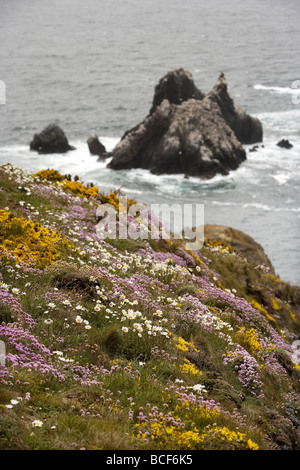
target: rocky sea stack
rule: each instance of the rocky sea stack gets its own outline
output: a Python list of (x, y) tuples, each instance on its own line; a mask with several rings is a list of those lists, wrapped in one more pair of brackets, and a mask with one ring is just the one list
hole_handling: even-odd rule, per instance
[(64, 153), (70, 150), (74, 150), (76, 148), (69, 144), (68, 140), (64, 132), (58, 125), (54, 124), (50, 124), (39, 133), (34, 135), (33, 139), (30, 144), (30, 150), (36, 151), (41, 154)]
[(167, 73), (156, 86), (152, 106), (149, 113), (141, 123), (126, 132), (113, 151), (109, 167), (116, 170), (135, 168), (149, 169), (152, 173), (161, 174), (183, 173), (187, 176), (197, 176), (203, 178), (210, 178), (218, 174), (227, 175), (230, 170), (235, 170), (246, 158), (246, 154), (242, 144), (250, 144), (262, 141), (263, 135), (262, 125), (259, 120), (250, 116), (241, 108), (236, 107), (227, 90), (227, 83), (224, 74), (220, 75), (218, 81), (210, 92), (206, 94), (202, 93), (193, 82), (192, 75), (181, 67)]

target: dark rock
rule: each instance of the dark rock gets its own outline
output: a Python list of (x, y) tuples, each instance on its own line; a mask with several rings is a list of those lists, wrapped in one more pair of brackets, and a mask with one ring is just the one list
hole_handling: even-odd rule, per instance
[(221, 74), (213, 90), (205, 95), (195, 86), (191, 74), (183, 69), (175, 69), (162, 78), (156, 87), (152, 107), (149, 114), (142, 123), (127, 131), (112, 152), (112, 159), (108, 166), (113, 169), (121, 169), (142, 168), (149, 169), (152, 173), (161, 174), (183, 173), (185, 177), (192, 176), (198, 176), (204, 178), (210, 178), (219, 173), (225, 175), (231, 170), (235, 170), (247, 157), (241, 143), (254, 143), (262, 140), (262, 127), (259, 120), (248, 115), (240, 108), (236, 108), (227, 91), (227, 83), (223, 74)]
[(221, 73), (217, 82), (211, 91), (208, 95), (212, 99), (217, 102), (220, 107), (223, 117), (229, 126), (234, 132), (239, 141), (243, 144), (250, 144), (260, 142), (263, 140), (263, 130), (261, 122), (257, 119), (247, 114), (243, 108), (236, 107), (232, 99), (228, 93), (227, 82), (223, 73)]
[(154, 95), (152, 106), (150, 112), (151, 115), (159, 104), (166, 98), (171, 104), (179, 104), (190, 99), (202, 99), (206, 95), (200, 91), (196, 86), (190, 73), (182, 68), (178, 68), (169, 72), (165, 76), (161, 78), (158, 84), (156, 85)]
[(259, 147), (258, 145), (254, 145), (253, 147), (249, 149), (249, 152), (256, 152)]
[(88, 138), (87, 143), (91, 154), (93, 155), (97, 155), (101, 157), (105, 157), (107, 153), (106, 150), (105, 146), (101, 143), (97, 135), (93, 135)]
[(289, 149), (293, 147), (293, 146), (288, 140), (284, 139), (283, 139), (277, 143), (277, 147), (278, 146), (282, 148)]
[(202, 101), (191, 99), (184, 102), (180, 105), (170, 104), (168, 100), (164, 100), (140, 125), (125, 134), (124, 138), (118, 143), (113, 152), (113, 158), (108, 167), (115, 169), (142, 168), (148, 169), (153, 173), (159, 174), (166, 173), (170, 174), (177, 173), (182, 173), (187, 176), (197, 176), (209, 179), (219, 173), (226, 175), (232, 170), (237, 169), (240, 163), (246, 159), (246, 153), (233, 132), (223, 119), (219, 106), (206, 96)]
[(43, 130), (39, 134), (35, 134), (30, 144), (30, 150), (34, 150), (41, 154), (60, 153), (64, 153), (70, 150), (74, 150), (76, 148), (69, 144), (64, 132), (58, 125), (54, 124), (50, 124)]

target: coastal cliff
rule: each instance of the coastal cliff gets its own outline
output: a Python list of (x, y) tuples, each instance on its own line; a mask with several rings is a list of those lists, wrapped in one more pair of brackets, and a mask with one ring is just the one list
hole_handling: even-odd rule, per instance
[(197, 251), (190, 251), (181, 240), (157, 238), (144, 240), (99, 238), (97, 234), (97, 209), (107, 203), (119, 211), (120, 193), (102, 194), (97, 187), (81, 183), (52, 170), (46, 170), (33, 175), (10, 165), (0, 166), (0, 353), (0, 449), (37, 449), (138, 450), (142, 449), (227, 450), (259, 450), (299, 449), (300, 443), (300, 361), (297, 347), (300, 330), (300, 288), (281, 281), (261, 247), (248, 235), (229, 227), (205, 226), (203, 247)]

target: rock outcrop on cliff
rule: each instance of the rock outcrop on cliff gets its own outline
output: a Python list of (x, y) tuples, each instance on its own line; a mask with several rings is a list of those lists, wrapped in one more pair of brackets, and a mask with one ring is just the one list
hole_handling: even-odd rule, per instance
[(191, 74), (183, 69), (175, 69), (161, 79), (156, 87), (152, 105), (148, 116), (138, 125), (126, 132), (113, 151), (109, 167), (116, 170), (122, 169), (139, 168), (149, 169), (153, 173), (159, 174), (166, 173), (182, 173), (188, 176), (196, 176), (209, 179), (217, 174), (227, 175), (231, 170), (235, 170), (246, 158), (246, 154), (242, 144), (262, 141), (262, 127), (259, 120), (250, 116), (242, 108), (236, 108), (227, 90), (227, 81), (222, 73), (214, 87), (208, 94), (202, 93), (194, 84)]

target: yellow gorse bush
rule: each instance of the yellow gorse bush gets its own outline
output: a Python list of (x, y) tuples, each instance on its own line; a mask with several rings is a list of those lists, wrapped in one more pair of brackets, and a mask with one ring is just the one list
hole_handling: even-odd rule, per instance
[(197, 350), (196, 348), (192, 342), (188, 342), (181, 337), (174, 337), (174, 338), (176, 342), (176, 348), (181, 351), (186, 352), (190, 350), (192, 350), (196, 352), (199, 352), (198, 348)]
[(185, 357), (185, 363), (181, 365), (179, 365), (179, 367), (182, 373), (185, 373), (193, 376), (196, 375), (202, 375), (202, 371), (199, 371), (198, 368), (187, 359)]
[(257, 331), (253, 328), (252, 328), (248, 330), (244, 327), (239, 327), (238, 330), (238, 334), (242, 339), (249, 347), (251, 351), (255, 352), (257, 351), (261, 351), (262, 347), (258, 339), (257, 335)]
[(33, 175), (35, 177), (37, 177), (43, 180), (51, 181), (53, 182), (62, 181), (63, 179), (63, 177), (58, 171), (54, 170), (46, 169), (48, 170), (42, 170)]
[[(217, 442), (224, 446), (225, 442), (228, 449), (236, 449), (259, 450), (259, 446), (243, 433), (229, 430), (226, 426), (221, 427), (215, 426), (209, 429), (205, 432), (201, 432), (195, 427), (189, 430), (182, 429), (181, 427), (172, 425), (168, 426), (166, 424), (158, 422), (150, 423), (150, 440), (159, 442), (161, 447), (165, 444), (169, 444), (171, 448), (182, 449), (196, 449), (209, 448), (215, 446)], [(145, 432), (136, 437), (144, 438), (148, 435)]]
[(204, 445), (207, 441), (216, 443), (217, 440), (221, 444), (225, 442), (228, 444), (231, 449), (240, 449), (259, 450), (258, 445), (250, 439), (247, 439), (246, 434), (229, 430), (226, 426), (220, 427), (217, 426), (212, 428), (207, 432), (200, 435), (199, 438)]
[(61, 257), (62, 251), (69, 249), (75, 249), (75, 247), (69, 242), (58, 232), (42, 226), (39, 224), (21, 217), (16, 217), (11, 213), (0, 209), (0, 257), (13, 258), (18, 262), (37, 267), (44, 267), (56, 261)]
[(98, 188), (94, 186), (88, 188), (84, 185), (78, 181), (70, 181), (64, 178), (57, 170), (51, 170), (42, 170), (33, 175), (35, 177), (39, 177), (39, 179), (44, 180), (50, 181), (55, 183), (60, 182), (63, 189), (76, 195), (84, 197), (89, 197), (98, 198), (99, 192)]
[[(120, 202), (120, 199), (115, 192), (113, 192), (108, 195), (101, 194), (103, 195), (100, 196), (100, 200), (102, 204), (107, 204), (112, 205), (118, 212), (119, 210), (121, 211), (125, 209)], [(134, 204), (136, 204), (136, 201), (134, 200), (128, 199), (126, 198), (127, 207), (129, 207)]]
[(256, 310), (257, 310), (264, 314), (268, 319), (269, 320), (276, 323), (274, 318), (267, 312), (267, 310), (262, 307), (257, 301), (253, 300), (252, 299), (251, 304)]
[(90, 197), (97, 198), (98, 196), (99, 190), (97, 187), (93, 186), (89, 188), (88, 188), (78, 181), (74, 181), (74, 182), (67, 180), (63, 180), (61, 183), (63, 189), (77, 195), (85, 197)]

